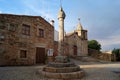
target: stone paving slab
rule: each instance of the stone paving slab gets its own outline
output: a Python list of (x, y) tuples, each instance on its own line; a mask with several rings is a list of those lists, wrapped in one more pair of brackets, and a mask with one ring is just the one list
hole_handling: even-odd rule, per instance
[(120, 77), (116, 74), (105, 69), (101, 68), (91, 68), (87, 69), (84, 69), (86, 72), (87, 73), (85, 78), (81, 79), (82, 80), (120, 80)]
[[(53, 79), (46, 79), (42, 76), (37, 74), (37, 71), (43, 67), (44, 66), (23, 66), (25, 67), (21, 66), (23, 67), (0, 67), (0, 80), (55, 80)], [(98, 64), (84, 65), (80, 65), (80, 67), (84, 69), (86, 73), (86, 77), (85, 77), (82, 79), (80, 80), (120, 80), (120, 76), (116, 73), (115, 73), (112, 71), (110, 71), (116, 69), (118, 72), (119, 67), (120, 69), (120, 64), (118, 63), (115, 64), (110, 64), (112, 65), (108, 64)], [(81, 62), (77, 61), (76, 60), (77, 64), (81, 64), (79, 63)], [(111, 67), (110, 69), (107, 68), (110, 68), (104, 65), (107, 65)], [(75, 80), (79, 80), (81, 79), (77, 79)], [(118, 68), (113, 67), (115, 66)], [(58, 80), (60, 80), (59, 78)]]

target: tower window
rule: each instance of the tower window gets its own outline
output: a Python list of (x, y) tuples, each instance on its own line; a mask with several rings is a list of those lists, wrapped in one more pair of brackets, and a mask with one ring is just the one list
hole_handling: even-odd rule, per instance
[(20, 50), (20, 58), (26, 58), (27, 56), (27, 51), (25, 50)]
[(85, 32), (83, 32), (83, 39), (87, 38), (85, 36)]
[(78, 35), (78, 32), (76, 32), (74, 33)]
[(24, 24), (22, 26), (22, 34), (25, 35), (30, 35), (30, 27), (31, 26)]
[(44, 30), (43, 29), (39, 29), (39, 37), (44, 38)]

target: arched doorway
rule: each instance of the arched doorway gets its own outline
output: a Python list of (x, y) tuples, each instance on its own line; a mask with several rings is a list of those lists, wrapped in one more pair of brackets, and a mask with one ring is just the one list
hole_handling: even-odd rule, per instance
[(77, 47), (78, 46), (74, 45), (73, 49), (74, 53), (73, 51), (74, 55), (77, 55)]

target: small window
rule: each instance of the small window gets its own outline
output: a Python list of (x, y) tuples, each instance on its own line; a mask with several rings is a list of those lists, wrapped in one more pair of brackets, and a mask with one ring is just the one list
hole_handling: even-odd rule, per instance
[(43, 29), (39, 29), (39, 37), (44, 38), (44, 30)]
[(30, 35), (30, 27), (31, 26), (24, 24), (22, 26), (22, 34), (25, 35)]
[(5, 29), (5, 21), (2, 21), (1, 19), (0, 24), (0, 29)]
[(25, 50), (20, 50), (20, 58), (26, 58), (27, 56), (27, 51)]
[(16, 29), (16, 25), (14, 24), (9, 24), (8, 30), (11, 31), (15, 31)]

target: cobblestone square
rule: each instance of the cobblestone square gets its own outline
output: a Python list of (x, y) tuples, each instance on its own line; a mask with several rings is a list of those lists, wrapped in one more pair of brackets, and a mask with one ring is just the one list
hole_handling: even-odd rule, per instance
[[(75, 63), (85, 70), (86, 74), (86, 76), (82, 79), (80, 80), (120, 80), (120, 63), (118, 62), (113, 63), (107, 62), (102, 62), (104, 63), (98, 62), (81, 62), (77, 60), (74, 60)], [(51, 79), (46, 79), (42, 76), (37, 74), (37, 71), (43, 67), (45, 65), (36, 65), (34, 66), (17, 66), (13, 67), (15, 66), (5, 67), (0, 67), (0, 80), (53, 80)]]

